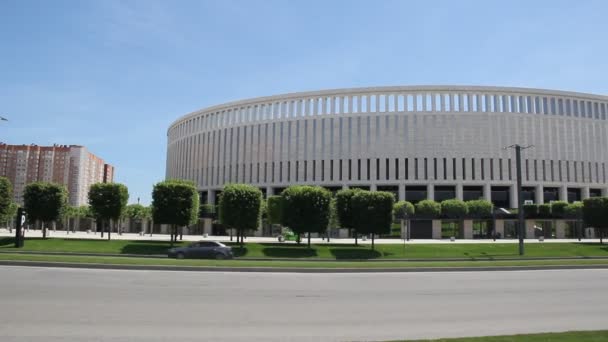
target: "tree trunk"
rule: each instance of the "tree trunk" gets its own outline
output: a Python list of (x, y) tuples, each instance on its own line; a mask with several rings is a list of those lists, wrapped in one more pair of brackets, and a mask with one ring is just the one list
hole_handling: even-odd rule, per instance
[(237, 239), (241, 238), (240, 239), (240, 248), (242, 249), (244, 246), (244, 237), (243, 239), (244, 234), (243, 230), (240, 229), (238, 230), (237, 231), (238, 236)]
[(311, 235), (309, 231), (308, 233), (308, 246), (309, 250), (311, 246)]
[(104, 238), (104, 233), (105, 229), (104, 224), (104, 220), (101, 219), (97, 221), (97, 225), (100, 226), (101, 236), (101, 238)]
[(184, 227), (182, 227), (184, 226), (180, 227), (180, 235), (179, 233), (180, 237), (180, 241), (184, 240), (183, 239), (183, 233)]
[(603, 228), (599, 228), (598, 231), (599, 229), (600, 243), (601, 244), (603, 244)]
[(112, 220), (108, 220), (108, 226), (107, 224), (108, 230), (108, 241), (112, 240), (111, 239), (112, 224), (113, 222)]
[(174, 243), (173, 239), (173, 235), (174, 225), (171, 225), (170, 230), (170, 247), (173, 247), (173, 243)]
[(355, 241), (355, 246), (358, 246), (358, 235), (356, 230), (352, 230), (354, 231)]
[(373, 251), (375, 248), (374, 242), (376, 241), (374, 241), (375, 237), (375, 233), (372, 233), (371, 235), (372, 241), (372, 245), (371, 243), (372, 249)]
[(46, 239), (47, 237), (46, 226), (44, 221), (42, 221), (42, 231), (43, 239)]

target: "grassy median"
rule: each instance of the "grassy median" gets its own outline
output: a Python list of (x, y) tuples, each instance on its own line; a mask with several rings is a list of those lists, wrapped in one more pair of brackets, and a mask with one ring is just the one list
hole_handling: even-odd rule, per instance
[(405, 268), (438, 267), (497, 267), (540, 266), (577, 265), (608, 265), (608, 259), (548, 260), (470, 261), (351, 261), (329, 261), (319, 262), (314, 260), (298, 261), (264, 260), (196, 260), (190, 259), (182, 260), (155, 258), (96, 256), (45, 255), (0, 253), (0, 260), (58, 262), (100, 264), (158, 266), (193, 266), (216, 267), (256, 267), (309, 268), (397, 268), (401, 269)]
[(499, 336), (464, 338), (457, 338), (429, 340), (423, 340), (409, 341), (412, 342), (420, 342), (424, 341), (441, 342), (608, 342), (608, 331), (584, 331), (582, 332), (547, 333), (537, 334), (525, 334), (521, 335)]
[[(304, 244), (300, 245), (289, 243), (246, 243), (244, 249), (232, 244), (236, 256), (240, 258), (281, 258), (338, 260), (399, 259), (430, 259), (461, 258), (473, 260), (491, 260), (509, 258), (519, 258), (517, 244), (509, 243), (452, 244), (448, 243), (442, 244), (377, 244), (375, 250), (371, 250), (369, 244), (359, 246), (340, 244), (322, 244), (312, 245), (310, 249)], [(26, 239), (24, 251), (60, 252), (149, 255), (165, 255), (169, 246), (169, 242), (162, 241), (126, 240), (85, 240), (54, 238), (45, 239), (34, 238)], [(591, 243), (535, 243), (526, 245), (525, 257), (608, 257), (608, 245), (603, 245)], [(13, 251), (13, 238), (0, 238), (0, 251)], [(177, 246), (186, 245), (186, 242), (180, 242)]]

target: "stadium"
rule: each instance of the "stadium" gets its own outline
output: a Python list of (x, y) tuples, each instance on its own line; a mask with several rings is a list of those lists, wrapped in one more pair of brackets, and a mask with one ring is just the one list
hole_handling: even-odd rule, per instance
[(488, 199), (499, 208), (517, 208), (515, 151), (504, 147), (516, 144), (533, 146), (522, 153), (523, 197), (538, 204), (559, 200), (571, 202), (594, 196), (608, 196), (607, 170), (608, 146), (607, 96), (561, 91), (521, 88), (457, 86), (403, 86), (328, 90), (295, 93), (249, 99), (221, 104), (188, 114), (175, 121), (168, 129), (166, 178), (190, 179), (196, 183), (204, 202), (213, 204), (226, 183), (247, 183), (259, 187), (266, 196), (279, 193), (287, 186), (297, 184), (319, 185), (333, 191), (348, 187), (393, 192), (397, 199), (417, 202), (423, 199)]

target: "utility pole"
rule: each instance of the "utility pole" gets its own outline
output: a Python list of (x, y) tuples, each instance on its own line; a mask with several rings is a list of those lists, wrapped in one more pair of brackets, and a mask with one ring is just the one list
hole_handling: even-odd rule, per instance
[(517, 186), (518, 208), (518, 227), (519, 249), (519, 255), (524, 255), (524, 237), (525, 233), (524, 206), (524, 200), (522, 194), (522, 178), (521, 155), (521, 151), (533, 147), (533, 145), (529, 145), (524, 147), (518, 144), (516, 144), (503, 148), (505, 149), (510, 148), (514, 148), (516, 152), (516, 170)]

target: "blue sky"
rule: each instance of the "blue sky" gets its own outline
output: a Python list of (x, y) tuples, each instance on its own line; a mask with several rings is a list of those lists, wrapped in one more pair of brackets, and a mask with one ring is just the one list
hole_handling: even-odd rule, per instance
[(116, 180), (129, 186), (132, 202), (149, 203), (152, 185), (165, 177), (166, 129), (179, 116), (201, 108), (231, 100), (289, 92), (333, 88), (391, 85), (453, 84), (537, 87), (608, 94), (608, 46), (607, 1), (288, 1), (153, 1), (59, 1), (2, 0), (0, 4), (0, 113), (11, 121), (0, 123), (0, 141), (15, 144), (82, 144), (116, 167)]

